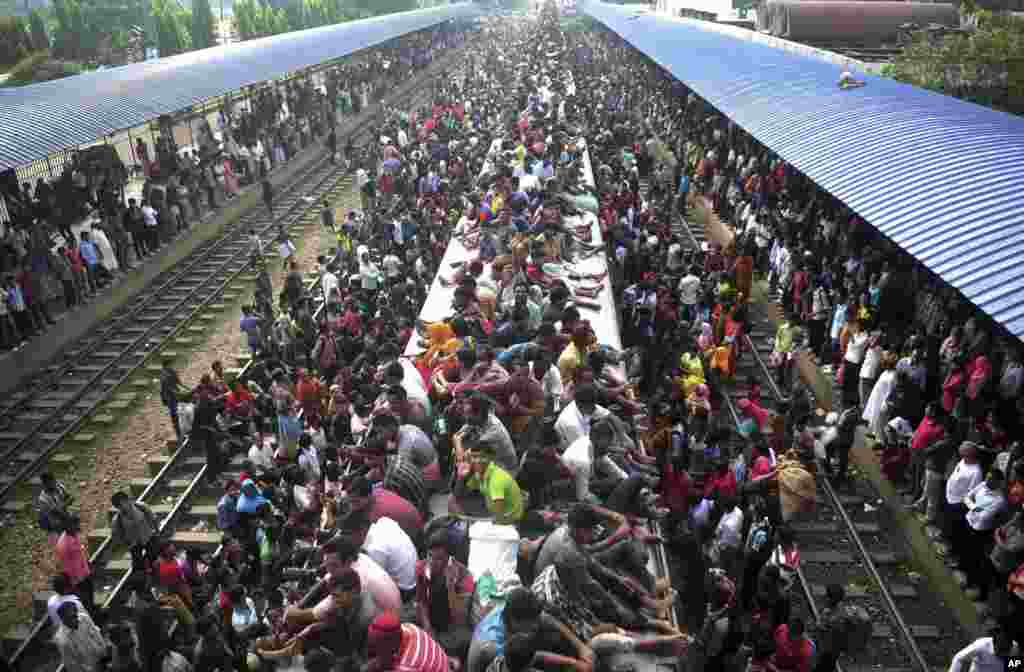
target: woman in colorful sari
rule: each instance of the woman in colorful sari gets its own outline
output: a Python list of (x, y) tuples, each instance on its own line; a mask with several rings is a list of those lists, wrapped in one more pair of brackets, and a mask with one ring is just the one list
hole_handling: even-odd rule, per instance
[(427, 350), (416, 359), (417, 368), (423, 371), (431, 372), (443, 361), (451, 357), (464, 346), (469, 335), (469, 326), (462, 318), (457, 317), (449, 321), (441, 321), (422, 324), (422, 331), (424, 339), (421, 343)]
[(229, 198), (234, 198), (240, 192), (239, 180), (233, 168), (231, 160), (225, 157), (223, 161), (223, 170), (225, 185), (225, 189)]
[(734, 306), (726, 312), (723, 319), (722, 338), (721, 342), (728, 352), (724, 363), (725, 367), (722, 371), (724, 377), (731, 379), (735, 376), (737, 359), (742, 350), (742, 346), (746, 323), (746, 312), (744, 306)]

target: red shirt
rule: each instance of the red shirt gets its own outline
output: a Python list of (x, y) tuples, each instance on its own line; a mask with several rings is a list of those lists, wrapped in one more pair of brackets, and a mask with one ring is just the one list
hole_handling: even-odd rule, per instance
[(672, 512), (686, 512), (689, 507), (689, 501), (692, 485), (691, 480), (687, 472), (681, 469), (677, 470), (671, 463), (667, 463), (663, 469), (662, 478), (660, 484), (666, 503)]
[(395, 492), (382, 488), (376, 488), (373, 493), (373, 501), (369, 516), (371, 523), (385, 517), (392, 519), (412, 538), (417, 538), (423, 528), (423, 519), (416, 507)]
[(794, 641), (790, 640), (789, 635), (788, 624), (782, 624), (776, 629), (774, 637), (776, 648), (774, 656), (774, 663), (780, 672), (810, 672), (810, 665), (813, 653), (813, 646), (809, 640), (803, 637)]
[(723, 473), (709, 475), (705, 485), (704, 496), (707, 497), (717, 488), (719, 496), (728, 495), (735, 496), (737, 492), (737, 484), (735, 474), (732, 469), (728, 469)]
[(939, 421), (926, 416), (920, 423), (914, 433), (911, 442), (911, 447), (912, 451), (916, 451), (923, 450), (943, 438), (945, 431), (943, 424)]

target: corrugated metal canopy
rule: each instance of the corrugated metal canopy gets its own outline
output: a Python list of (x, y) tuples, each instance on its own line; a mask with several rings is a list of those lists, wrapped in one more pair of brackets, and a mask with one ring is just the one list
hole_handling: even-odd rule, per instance
[(842, 92), (837, 86), (840, 69), (821, 60), (701, 27), (701, 23), (588, 0), (582, 10), (630, 42), (778, 155), (841, 200), (1019, 338), (1024, 336), (1024, 189), (1024, 119), (880, 77), (862, 76), (868, 86)]
[(338, 58), (450, 19), (474, 17), (478, 12), (469, 2), (430, 9), (400, 13), (279, 35), (86, 74), (51, 82), (0, 90), (0, 169), (20, 166), (66, 148), (92, 142), (108, 134), (144, 123), (160, 115), (176, 112), (216, 96)]

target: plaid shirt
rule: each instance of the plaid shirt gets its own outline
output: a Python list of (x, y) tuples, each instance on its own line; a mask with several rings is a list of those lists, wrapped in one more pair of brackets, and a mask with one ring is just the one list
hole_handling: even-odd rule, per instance
[(570, 597), (558, 577), (555, 565), (551, 565), (541, 572), (532, 584), (532, 591), (544, 606), (544, 610), (572, 629), (579, 638), (586, 643), (593, 637), (593, 625), (600, 621), (583, 601)]

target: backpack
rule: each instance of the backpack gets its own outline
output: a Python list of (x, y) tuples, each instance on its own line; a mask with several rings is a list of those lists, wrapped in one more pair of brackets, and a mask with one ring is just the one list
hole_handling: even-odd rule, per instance
[(771, 547), (774, 535), (774, 530), (769, 518), (765, 517), (758, 521), (752, 524), (747, 537), (746, 551), (750, 554), (758, 554), (766, 550)]

